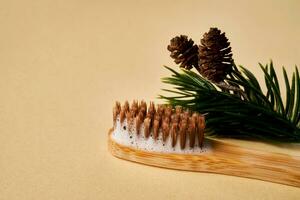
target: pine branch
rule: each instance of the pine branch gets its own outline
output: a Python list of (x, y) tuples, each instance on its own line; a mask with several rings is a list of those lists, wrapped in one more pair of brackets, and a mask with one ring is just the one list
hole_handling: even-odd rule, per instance
[[(164, 90), (178, 95), (173, 97), (159, 96), (173, 105), (180, 105), (207, 115), (208, 134), (225, 137), (246, 138), (277, 141), (282, 142), (300, 142), (300, 78), (297, 66), (290, 82), (285, 69), (283, 67), (283, 74), (286, 91), (286, 102), (283, 101), (277, 74), (276, 73), (272, 61), (266, 66), (259, 64), (264, 76), (265, 83), (267, 90), (265, 94), (262, 90), (261, 86), (254, 74), (242, 66), (237, 67), (234, 63), (232, 56), (231, 48), (225, 33), (216, 28), (211, 28), (203, 37), (200, 41), (200, 45), (195, 45), (193, 41), (186, 36), (181, 36), (173, 38), (168, 48), (175, 63), (186, 70), (181, 73), (167, 67), (172, 73), (171, 77), (163, 78), (163, 82), (174, 86), (174, 90)], [(194, 67), (200, 74), (188, 71)]]
[[(207, 126), (210, 131), (210, 135), (221, 137), (243, 138), (261, 140), (270, 140), (280, 142), (300, 142), (299, 120), (300, 116), (299, 111), (300, 89), (299, 74), (297, 66), (296, 71), (293, 76), (293, 80), (291, 86), (286, 83), (287, 92), (290, 96), (284, 108), (280, 92), (278, 80), (272, 63), (267, 71), (268, 67), (262, 68), (265, 76), (268, 92), (264, 96), (258, 81), (252, 73), (241, 66), (242, 72), (236, 70), (232, 77), (225, 79), (235, 84), (241, 88), (248, 95), (248, 99), (244, 99), (233, 93), (221, 91), (218, 87), (203, 77), (191, 71), (184, 70), (181, 74), (172, 69), (167, 67), (172, 73), (172, 77), (164, 78), (162, 82), (176, 86), (175, 90), (166, 90), (179, 95), (178, 96), (168, 97), (160, 95), (160, 98), (165, 99), (170, 105), (180, 105), (188, 108), (192, 110), (207, 114)], [(283, 72), (286, 82), (289, 82), (285, 70)]]

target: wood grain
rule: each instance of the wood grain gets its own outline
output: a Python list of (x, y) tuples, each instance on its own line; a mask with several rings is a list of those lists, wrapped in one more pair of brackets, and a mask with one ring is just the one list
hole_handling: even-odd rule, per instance
[(113, 129), (109, 129), (108, 146), (111, 154), (119, 158), (131, 161), (148, 165), (172, 169), (200, 172), (205, 172), (222, 174), (257, 179), (277, 183), (298, 187), (300, 187), (300, 156), (293, 156), (284, 154), (265, 152), (244, 148), (234, 145), (225, 143), (221, 141), (211, 140), (212, 147), (212, 151), (210, 152), (197, 155), (161, 153), (144, 151), (124, 146), (117, 143), (112, 140), (111, 135)]

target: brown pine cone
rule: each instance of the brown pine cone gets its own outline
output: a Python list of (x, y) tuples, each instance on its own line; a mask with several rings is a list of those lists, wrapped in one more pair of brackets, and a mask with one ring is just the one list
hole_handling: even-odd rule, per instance
[(174, 60), (176, 64), (180, 64), (180, 67), (190, 70), (193, 66), (194, 67), (198, 68), (198, 46), (194, 44), (193, 40), (184, 35), (181, 35), (174, 38), (170, 41), (170, 46), (169, 44), (167, 48), (171, 53), (170, 57), (171, 56)]
[(232, 69), (233, 62), (230, 44), (224, 33), (221, 33), (220, 29), (214, 28), (210, 28), (209, 32), (204, 34), (201, 40), (201, 45), (199, 45), (199, 60), (198, 62), (200, 70), (199, 70), (202, 75), (208, 79), (216, 83), (221, 82), (224, 80), (227, 74), (231, 73)]

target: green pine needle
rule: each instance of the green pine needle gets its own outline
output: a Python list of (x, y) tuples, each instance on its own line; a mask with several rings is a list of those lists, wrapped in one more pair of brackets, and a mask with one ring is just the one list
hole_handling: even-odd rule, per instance
[(239, 89), (245, 93), (247, 98), (244, 98), (235, 91), (223, 91), (216, 85), (201, 76), (189, 70), (183, 70), (180, 73), (168, 67), (164, 66), (172, 72), (172, 76), (163, 78), (162, 81), (173, 86), (172, 90), (163, 89), (177, 96), (168, 97), (161, 95), (159, 97), (166, 100), (170, 104), (175, 106), (179, 105), (201, 113), (206, 114), (207, 134), (212, 136), (269, 141), (284, 142), (300, 142), (300, 78), (297, 66), (290, 82), (285, 69), (283, 67), (283, 73), (286, 91), (286, 100), (284, 105), (277, 76), (272, 61), (269, 65), (264, 66), (259, 64), (264, 74), (267, 90), (266, 94), (264, 94), (258, 81), (254, 75), (248, 70), (241, 66), (237, 67), (233, 65), (233, 73), (225, 79), (225, 83), (229, 84)]

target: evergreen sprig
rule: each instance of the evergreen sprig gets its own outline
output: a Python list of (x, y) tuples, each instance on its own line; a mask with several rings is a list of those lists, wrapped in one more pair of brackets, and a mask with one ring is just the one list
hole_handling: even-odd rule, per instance
[(225, 137), (244, 139), (251, 139), (267, 141), (288, 142), (300, 142), (300, 79), (298, 67), (296, 65), (291, 82), (289, 79), (285, 69), (283, 67), (283, 74), (285, 82), (286, 94), (286, 101), (284, 102), (281, 94), (279, 82), (272, 62), (267, 66), (260, 65), (264, 75), (267, 92), (263, 92), (259, 82), (253, 73), (241, 66), (238, 67), (233, 64), (233, 68), (232, 73), (226, 76), (222, 85), (230, 86), (225, 88), (221, 85), (213, 82), (200, 75), (188, 70), (182, 69), (182, 72), (178, 72), (168, 67), (165, 67), (172, 72), (172, 76), (161, 79), (163, 82), (171, 85), (175, 88), (171, 90), (164, 90), (177, 95), (169, 97), (160, 94), (160, 98), (167, 100), (168, 103), (175, 106), (179, 105), (201, 113), (206, 115), (207, 134), (212, 136)]
[[(203, 35), (198, 48), (191, 39), (186, 36), (182, 36), (173, 38), (168, 48), (176, 64), (179, 64), (183, 71), (179, 72), (167, 67), (172, 73), (171, 77), (163, 78), (163, 82), (174, 86), (173, 90), (164, 90), (177, 95), (169, 97), (161, 95), (160, 98), (165, 99), (169, 104), (182, 106), (206, 115), (207, 130), (207, 134), (224, 137), (241, 138), (278, 141), (279, 142), (300, 142), (300, 79), (297, 65), (290, 81), (284, 67), (283, 72), (286, 94), (286, 101), (283, 100), (278, 78), (273, 65), (272, 61), (266, 65), (259, 64), (264, 76), (267, 91), (264, 93), (260, 84), (253, 73), (243, 66), (236, 66), (233, 59), (230, 44), (224, 33), (217, 28), (210, 28), (208, 32)], [(193, 66), (199, 74), (189, 71)]]

